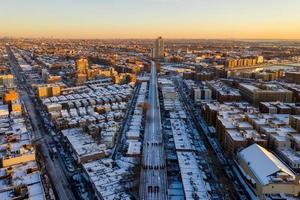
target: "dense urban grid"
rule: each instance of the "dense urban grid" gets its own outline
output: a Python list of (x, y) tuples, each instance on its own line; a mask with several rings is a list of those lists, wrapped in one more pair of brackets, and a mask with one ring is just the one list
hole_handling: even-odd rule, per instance
[(1, 38), (0, 43), (0, 177), (0, 199), (69, 200), (95, 200), (178, 200), (235, 199), (292, 200), (300, 198), (300, 41), (213, 40), (169, 40), (159, 37), (154, 40), (107, 40), (23, 39)]

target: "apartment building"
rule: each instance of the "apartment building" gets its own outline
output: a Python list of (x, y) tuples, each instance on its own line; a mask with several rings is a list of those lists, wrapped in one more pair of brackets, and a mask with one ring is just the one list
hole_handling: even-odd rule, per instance
[(286, 89), (278, 85), (272, 84), (256, 85), (252, 84), (240, 83), (239, 86), (240, 93), (244, 99), (251, 103), (255, 105), (258, 105), (260, 101), (261, 102), (275, 101), (286, 102), (292, 102), (293, 100), (293, 95), (292, 91)]

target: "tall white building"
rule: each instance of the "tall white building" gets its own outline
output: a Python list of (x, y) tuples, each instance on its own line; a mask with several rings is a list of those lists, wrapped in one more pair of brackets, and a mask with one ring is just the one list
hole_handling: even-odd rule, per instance
[(163, 37), (158, 37), (155, 41), (154, 48), (152, 52), (153, 59), (154, 58), (163, 58), (164, 56), (164, 42), (162, 38)]

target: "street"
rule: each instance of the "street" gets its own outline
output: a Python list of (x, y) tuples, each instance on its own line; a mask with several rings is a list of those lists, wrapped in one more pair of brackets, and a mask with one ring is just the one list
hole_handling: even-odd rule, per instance
[(52, 140), (46, 133), (43, 126), (41, 124), (43, 123), (39, 115), (38, 117), (37, 111), (32, 101), (25, 86), (20, 84), (18, 80), (23, 80), (19, 71), (20, 67), (16, 61), (14, 56), (12, 52), (11, 52), (9, 47), (8, 53), (9, 51), (9, 60), (13, 74), (18, 79), (17, 83), (19, 88), (24, 88), (26, 89), (20, 90), (20, 97), (24, 104), (30, 119), (31, 123), (33, 127), (34, 138), (33, 140), (41, 145), (42, 154), (45, 158), (45, 166), (48, 173), (53, 183), (59, 199), (66, 200), (71, 200), (75, 199), (74, 195), (69, 186), (70, 185), (65, 174), (64, 173), (58, 160), (56, 159), (51, 160), (47, 143)]
[(151, 73), (149, 91), (148, 98), (149, 104), (149, 108), (147, 112), (146, 121), (143, 149), (142, 168), (140, 180), (140, 198), (143, 200), (167, 200), (167, 182), (166, 165), (164, 148), (162, 136), (161, 125), (161, 120), (159, 102), (158, 97), (157, 78), (157, 74), (155, 62), (151, 62)]

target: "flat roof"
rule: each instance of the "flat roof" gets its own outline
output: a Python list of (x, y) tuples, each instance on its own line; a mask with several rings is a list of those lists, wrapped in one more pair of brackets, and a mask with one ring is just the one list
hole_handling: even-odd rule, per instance
[(112, 167), (113, 163), (114, 162), (110, 159), (100, 159), (102, 160), (98, 160), (91, 162), (83, 164), (83, 167), (89, 179), (94, 186), (98, 194), (104, 199), (110, 200), (117, 199), (130, 199), (130, 196), (125, 192), (126, 190), (123, 186), (122, 182), (124, 177), (128, 174), (127, 173), (125, 169), (115, 168), (117, 167)]
[(196, 194), (199, 198), (200, 199), (209, 199), (208, 191), (207, 188), (207, 184), (204, 180), (202, 173), (198, 166), (197, 160), (195, 159), (196, 155), (192, 152), (183, 152), (177, 151), (177, 155), (180, 169), (180, 173), (184, 189), (185, 197), (187, 199), (194, 199), (194, 195)]
[(72, 147), (76, 152), (76, 154), (80, 157), (78, 158), (82, 157), (95, 154), (102, 153), (106, 150), (106, 146), (104, 144), (98, 145), (92, 137), (88, 134), (83, 132), (81, 128), (75, 128), (71, 129), (68, 129), (62, 130), (62, 134), (66, 137), (72, 146)]

